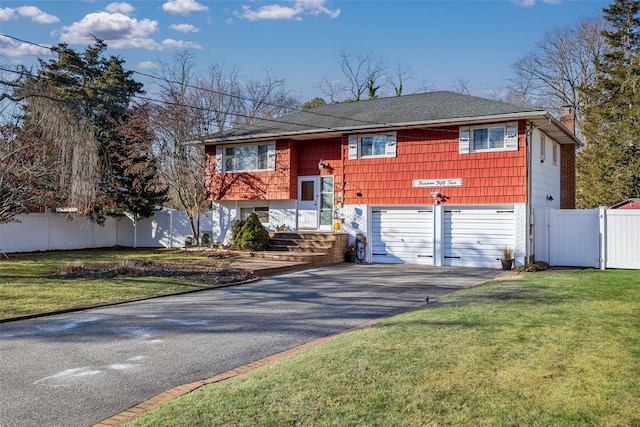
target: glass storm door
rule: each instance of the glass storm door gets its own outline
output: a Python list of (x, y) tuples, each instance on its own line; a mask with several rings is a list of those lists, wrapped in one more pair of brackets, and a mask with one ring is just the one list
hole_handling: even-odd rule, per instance
[(319, 214), (320, 216), (319, 224), (320, 222), (320, 229), (325, 230), (331, 230), (333, 227), (334, 194), (334, 180), (333, 176), (320, 176)]
[(298, 230), (310, 229), (314, 230), (318, 228), (319, 212), (318, 200), (319, 198), (319, 176), (298, 177)]

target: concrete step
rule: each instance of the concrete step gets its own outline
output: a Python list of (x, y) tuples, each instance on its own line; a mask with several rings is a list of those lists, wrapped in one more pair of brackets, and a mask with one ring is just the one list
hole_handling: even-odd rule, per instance
[(327, 232), (308, 232), (302, 231), (300, 232), (279, 232), (271, 233), (271, 239), (274, 240), (282, 239), (287, 240), (302, 240), (325, 241), (331, 241), (331, 242), (336, 240), (335, 234)]

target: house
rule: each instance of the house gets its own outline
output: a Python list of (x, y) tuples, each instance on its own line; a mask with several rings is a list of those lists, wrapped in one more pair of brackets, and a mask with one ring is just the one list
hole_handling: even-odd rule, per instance
[(630, 198), (626, 200), (618, 203), (610, 207), (612, 208), (609, 209), (640, 209), (640, 198)]
[(531, 261), (535, 253), (533, 210), (537, 208), (575, 208), (575, 148), (580, 142), (571, 130), (572, 120), (568, 110), (560, 121), (547, 111), (446, 91), (327, 105), (212, 135), (203, 141), (207, 153), (206, 190), (215, 212), (213, 235), (219, 241), (223, 241), (231, 222), (254, 211), (269, 230), (341, 230), (366, 243), (367, 261), (383, 263), (415, 263), (433, 265), (499, 267), (503, 247), (515, 249), (516, 265)]

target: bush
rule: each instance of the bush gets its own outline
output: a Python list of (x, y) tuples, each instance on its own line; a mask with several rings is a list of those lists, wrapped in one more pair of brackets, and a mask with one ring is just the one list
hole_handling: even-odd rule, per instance
[(240, 231), (234, 240), (235, 246), (241, 249), (260, 250), (266, 250), (269, 246), (269, 235), (265, 228), (262, 225), (258, 217), (255, 213), (251, 213), (249, 217), (245, 222)]
[(242, 219), (237, 219), (232, 223), (230, 228), (231, 236), (231, 242), (233, 246), (237, 246), (236, 241), (237, 237), (242, 229), (246, 221)]

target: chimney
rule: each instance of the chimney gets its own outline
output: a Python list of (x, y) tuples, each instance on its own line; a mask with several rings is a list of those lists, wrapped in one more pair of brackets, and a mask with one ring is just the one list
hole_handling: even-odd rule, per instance
[(575, 134), (576, 131), (575, 126), (575, 117), (574, 112), (571, 106), (564, 106), (563, 111), (560, 118), (560, 122), (570, 131)]

